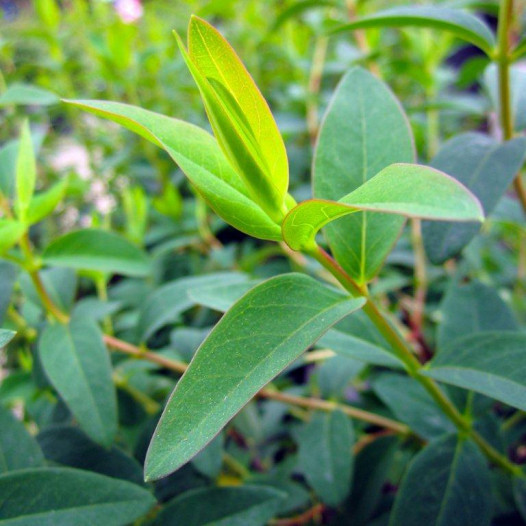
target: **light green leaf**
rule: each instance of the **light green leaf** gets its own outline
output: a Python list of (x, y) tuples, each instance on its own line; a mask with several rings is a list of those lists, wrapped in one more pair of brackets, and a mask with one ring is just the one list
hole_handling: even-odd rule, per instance
[(331, 33), (338, 33), (351, 30), (373, 28), (417, 26), (451, 32), (457, 37), (477, 46), (489, 56), (491, 56), (495, 45), (495, 38), (489, 27), (480, 19), (468, 13), (456, 9), (434, 6), (403, 6), (381, 11), (335, 29)]
[(36, 162), (33, 147), (29, 122), (25, 120), (20, 134), (16, 167), (16, 194), (15, 208), (18, 218), (23, 222), (25, 219), (30, 202), (34, 192), (36, 177)]
[(0, 254), (4, 253), (7, 251), (19, 241), (26, 231), (26, 225), (19, 221), (12, 219), (6, 219), (0, 218)]
[(456, 435), (446, 435), (429, 444), (414, 459), (410, 465), (399, 490), (391, 516), (390, 526), (485, 526), (489, 526), (492, 515), (492, 498), (490, 473), (485, 460), (475, 444), (470, 441), (461, 439)]
[(422, 373), (437, 380), (481, 393), (522, 410), (526, 410), (526, 338), (526, 334), (509, 332), (480, 332), (476, 334), (457, 339), (441, 350)]
[(11, 105), (37, 105), (44, 106), (56, 104), (59, 102), (59, 98), (53, 93), (33, 85), (17, 83), (9, 86), (6, 91), (4, 91), (0, 97), (0, 107), (3, 107)]
[(277, 512), (281, 503), (286, 498), (287, 494), (274, 488), (261, 485), (245, 485), (241, 487), (220, 487), (199, 489), (183, 493), (167, 505), (158, 516), (154, 524), (159, 526), (264, 526)]
[(31, 224), (37, 223), (53, 212), (64, 196), (68, 183), (67, 178), (62, 180), (51, 187), (51, 188), (32, 197), (27, 214), (27, 221)]
[(311, 420), (298, 434), (299, 447), (298, 458), (299, 465), (311, 487), (324, 502), (332, 506), (338, 506), (345, 498), (351, 490), (353, 462), (352, 449), (354, 441), (354, 433), (349, 418), (340, 411), (325, 413), (316, 413)]
[(302, 202), (289, 212), (282, 225), (283, 238), (290, 247), (295, 250), (315, 248), (315, 236), (319, 229), (334, 220), (361, 210), (390, 213), (404, 216), (438, 220), (483, 221), (483, 213), (479, 202), (466, 188), (448, 175), (426, 166), (406, 164), (394, 164), (385, 168), (358, 188), (336, 202), (317, 199)]
[(39, 344), (39, 353), (43, 368), (50, 381), (71, 411), (80, 425), (92, 439), (104, 445), (111, 445), (117, 429), (117, 409), (115, 388), (113, 383), (111, 363), (99, 329), (93, 321), (74, 317), (68, 325), (56, 324), (47, 326), (43, 332)]
[(4, 329), (0, 329), (0, 348), (4, 347), (5, 346), (13, 339), (16, 334), (16, 332), (10, 330)]
[(353, 299), (335, 290), (326, 287), (309, 277), (297, 274), (286, 274), (269, 280), (257, 286), (245, 295), (226, 313), (201, 346), (168, 402), (154, 435), (147, 455), (145, 471), (147, 480), (160, 478), (176, 470), (202, 449), (254, 395), (319, 338), (332, 324), (363, 305), (363, 298)]
[[(449, 174), (467, 187), (480, 201), (486, 215), (491, 214), (500, 199), (505, 193), (515, 175), (520, 169), (526, 156), (526, 138), (517, 138), (502, 144), (491, 138), (480, 133), (466, 133), (457, 136), (445, 143), (431, 163), (433, 167)], [(426, 252), (433, 263), (439, 264), (458, 254), (480, 230), (480, 224), (438, 223), (423, 222), (423, 233)]]
[[(414, 162), (413, 140), (409, 124), (398, 102), (386, 86), (366, 70), (354, 67), (342, 79), (333, 97), (322, 124), (314, 161), (314, 194), (316, 198), (337, 201), (360, 186), (384, 168), (394, 163)], [(332, 253), (339, 263), (356, 281), (364, 282), (374, 277), (399, 235), (404, 219), (395, 215), (364, 212), (358, 212), (328, 225), (325, 231)]]
[[(35, 440), (29, 433), (22, 422), (15, 418), (13, 414), (7, 409), (0, 406), (0, 473), (34, 467), (38, 467), (44, 465), (44, 457), (38, 444)], [(2, 333), (0, 329), (0, 348), (2, 345), (1, 341)]]
[(89, 526), (96, 524), (107, 526), (120, 526), (131, 523), (148, 512), (155, 505), (155, 500), (149, 491), (135, 484), (128, 482), (85, 471), (67, 468), (37, 468), (11, 472), (0, 476), (0, 508), (2, 512), (0, 523), (12, 526)]
[(44, 264), (83, 270), (91, 270), (133, 276), (147, 276), (150, 271), (150, 261), (147, 255), (140, 249), (122, 237), (112, 232), (96, 229), (87, 229), (71, 232), (53, 241), (44, 251), (42, 258)]
[[(262, 207), (281, 212), (288, 187), (288, 162), (284, 143), (267, 103), (239, 58), (230, 45), (215, 28), (200, 18), (193, 16), (189, 24), (188, 37), (189, 57), (201, 75), (196, 76), (194, 70), (192, 73), (201, 90), (214, 132), (225, 152), (252, 192), (253, 197)], [(230, 136), (232, 127), (236, 128), (244, 147), (240, 149), (235, 137), (233, 142)], [(247, 156), (253, 159), (255, 166), (247, 162)], [(209, 87), (216, 96), (211, 95)]]
[(157, 330), (167, 324), (175, 321), (180, 314), (199, 303), (190, 294), (191, 290), (214, 285), (221, 283), (225, 285), (232, 285), (241, 284), (247, 282), (247, 276), (241, 273), (233, 272), (226, 272), (178, 279), (163, 285), (157, 289), (149, 296), (141, 309), (137, 326), (139, 338), (144, 342)]
[(164, 149), (180, 167), (195, 188), (203, 198), (219, 216), (239, 230), (257, 238), (281, 241), (281, 233), (279, 225), (270, 219), (260, 206), (253, 201), (245, 184), (232, 168), (213, 137), (203, 130), (191, 124), (132, 106), (124, 104), (100, 101), (67, 101), (85, 110), (109, 119), (120, 124)]

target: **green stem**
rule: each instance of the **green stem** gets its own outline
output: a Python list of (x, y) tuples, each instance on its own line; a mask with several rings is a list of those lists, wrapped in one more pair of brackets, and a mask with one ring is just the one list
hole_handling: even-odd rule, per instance
[(364, 296), (367, 300), (363, 308), (364, 311), (382, 335), (391, 346), (394, 353), (405, 366), (408, 374), (421, 384), (442, 410), (461, 432), (468, 434), (478, 445), (489, 460), (506, 471), (517, 476), (523, 476), (520, 467), (514, 464), (490, 445), (471, 427), (471, 423), (460, 413), (435, 381), (428, 377), (421, 375), (422, 366), (400, 334), (380, 311), (369, 295), (366, 287), (354, 281), (331, 256), (320, 247), (307, 252), (313, 257), (336, 278), (352, 296)]

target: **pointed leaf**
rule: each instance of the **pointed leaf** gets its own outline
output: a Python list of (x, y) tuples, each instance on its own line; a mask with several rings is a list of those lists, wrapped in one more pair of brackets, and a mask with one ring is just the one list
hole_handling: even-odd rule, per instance
[(68, 325), (57, 324), (47, 326), (42, 335), (39, 344), (39, 352), (42, 365), (49, 379), (82, 427), (93, 440), (105, 445), (111, 445), (117, 429), (117, 417), (116, 394), (112, 379), (112, 368), (108, 353), (104, 345), (100, 331), (93, 321), (74, 317)]
[(19, 241), (26, 231), (26, 225), (19, 221), (12, 219), (8, 219), (0, 218), (0, 254), (7, 252), (7, 251)]
[(37, 223), (53, 212), (64, 196), (68, 182), (66, 178), (62, 180), (51, 187), (51, 188), (32, 197), (29, 207), (27, 217), (28, 222), (31, 224)]
[(489, 526), (492, 514), (492, 501), (490, 473), (485, 460), (476, 445), (455, 435), (447, 435), (431, 443), (414, 458), (402, 482), (391, 516), (390, 526), (476, 526)]
[(489, 56), (492, 54), (495, 43), (495, 38), (489, 27), (480, 19), (468, 13), (455, 9), (432, 6), (403, 6), (381, 11), (348, 24), (336, 28), (331, 32), (336, 33), (345, 31), (370, 28), (401, 27), (415, 26), (451, 32), (457, 37), (477, 46)]
[[(336, 201), (356, 189), (384, 168), (394, 163), (412, 162), (414, 158), (412, 135), (408, 122), (398, 102), (386, 86), (367, 71), (359, 68), (353, 68), (343, 77), (333, 97), (322, 124), (314, 158), (314, 194), (316, 198)], [(399, 235), (404, 219), (398, 216), (375, 213), (359, 212), (328, 225), (325, 231), (332, 252), (339, 263), (358, 282), (367, 281), (375, 275)]]
[(310, 200), (299, 204), (288, 213), (282, 225), (283, 238), (290, 247), (295, 250), (309, 249), (315, 246), (315, 236), (320, 228), (334, 220), (361, 210), (383, 212), (405, 216), (439, 220), (474, 221), (481, 221), (483, 217), (479, 202), (468, 190), (454, 179), (443, 173), (425, 166), (406, 164), (393, 164), (383, 170), (355, 190), (338, 201)]
[(71, 232), (53, 241), (44, 251), (42, 258), (44, 264), (83, 270), (91, 270), (133, 276), (147, 276), (150, 271), (150, 262), (148, 256), (140, 249), (124, 238), (112, 232), (96, 229), (87, 229)]
[(16, 332), (9, 330), (4, 329), (0, 329), (0, 348), (1, 348), (5, 346), (13, 339), (16, 334)]
[(253, 201), (245, 184), (235, 172), (212, 136), (203, 130), (191, 124), (132, 106), (124, 104), (101, 101), (68, 101), (87, 111), (114, 121), (122, 125), (165, 150), (179, 166), (199, 193), (219, 216), (239, 230), (260, 239), (281, 240), (281, 232), (278, 224), (272, 221), (264, 211)]
[(19, 526), (61, 526), (103, 524), (107, 526), (120, 526), (131, 523), (148, 512), (156, 502), (150, 492), (132, 483), (85, 471), (67, 468), (37, 468), (22, 470), (0, 475), (0, 504), (1, 514), (0, 523)]
[[(431, 163), (433, 167), (449, 174), (466, 186), (480, 201), (486, 215), (491, 214), (500, 199), (505, 193), (515, 175), (519, 171), (526, 156), (526, 138), (518, 138), (501, 144), (489, 137), (479, 133), (466, 133), (455, 137), (444, 144)], [(423, 233), (426, 252), (433, 263), (439, 264), (458, 254), (464, 247), (480, 230), (480, 224), (434, 223), (423, 222)]]
[(257, 286), (240, 299), (223, 317), (198, 350), (167, 404), (149, 448), (145, 470), (147, 479), (157, 479), (177, 469), (203, 448), (254, 395), (319, 338), (332, 324), (363, 305), (363, 299), (353, 299), (337, 291), (326, 287), (309, 277), (297, 274), (287, 274), (269, 280)]
[(29, 122), (25, 119), (19, 140), (16, 168), (16, 190), (17, 194), (15, 204), (17, 215), (20, 220), (24, 221), (34, 191), (36, 179), (36, 163)]
[(515, 407), (526, 411), (526, 350), (526, 334), (509, 332), (481, 332), (476, 334), (457, 339), (441, 350), (422, 373), (437, 380), (481, 393)]

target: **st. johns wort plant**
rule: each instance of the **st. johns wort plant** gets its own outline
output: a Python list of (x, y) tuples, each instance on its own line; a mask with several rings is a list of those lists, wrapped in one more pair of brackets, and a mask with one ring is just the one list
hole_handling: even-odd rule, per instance
[[(38, 193), (35, 137), (25, 119), (15, 148), (11, 148), (12, 180), (4, 175), (1, 181), (0, 260), (0, 343), (14, 368), (0, 386), (0, 525), (125, 524), (233, 525), (238, 524), (458, 525), (521, 524), (526, 518), (526, 475), (521, 467), (520, 441), (526, 433), (526, 333), (497, 288), (465, 274), (465, 247), (481, 238), (481, 225), (501, 204), (510, 185), (526, 211), (526, 194), (520, 175), (526, 156), (524, 73), (512, 65), (526, 54), (526, 38), (516, 39), (513, 1), (501, 1), (496, 36), (483, 20), (457, 7), (395, 7), (329, 29), (329, 35), (380, 28), (419, 26), (469, 42), (487, 56), (485, 81), (499, 117), (501, 142), (484, 132), (470, 131), (451, 137), (426, 165), (416, 151), (411, 126), (400, 103), (385, 83), (364, 67), (354, 66), (342, 76), (318, 129), (312, 164), (312, 198), (298, 201), (289, 193), (289, 162), (283, 139), (268, 104), (232, 47), (214, 27), (198, 16), (190, 19), (186, 45), (176, 32), (178, 49), (199, 91), (213, 134), (191, 123), (128, 104), (96, 100), (68, 100), (69, 112), (83, 110), (125, 127), (166, 152), (188, 179), (199, 203), (205, 202), (222, 220), (275, 254), (289, 258), (292, 272), (277, 270), (260, 275), (246, 262), (159, 283), (154, 254), (144, 249), (149, 201), (141, 189), (126, 193), (127, 237), (102, 225), (61, 234), (40, 250), (30, 234), (63, 201), (69, 183), (65, 179)], [(378, 277), (409, 221), (414, 249), (416, 314), (409, 320), (386, 303)], [(436, 265), (444, 265), (440, 318), (431, 337), (424, 328), (426, 255)], [(524, 288), (524, 216), (514, 222), (504, 216), (502, 223), (522, 245), (517, 289)], [(21, 406), (26, 426), (6, 408)], [(219, 243), (209, 230), (203, 238)]]

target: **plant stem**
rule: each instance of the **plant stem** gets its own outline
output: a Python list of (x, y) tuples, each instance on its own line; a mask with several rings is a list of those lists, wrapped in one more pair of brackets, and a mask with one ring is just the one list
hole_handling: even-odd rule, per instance
[(524, 476), (520, 468), (495, 449), (471, 427), (471, 423), (460, 413), (435, 381), (428, 377), (421, 375), (422, 366), (414, 355), (408, 345), (371, 299), (364, 285), (359, 284), (352, 279), (333, 258), (320, 247), (307, 252), (336, 277), (343, 287), (354, 296), (365, 296), (367, 300), (363, 310), (392, 348), (393, 352), (405, 366), (408, 374), (421, 384), (442, 410), (461, 432), (468, 434), (477, 444), (490, 461), (512, 474), (519, 476)]

